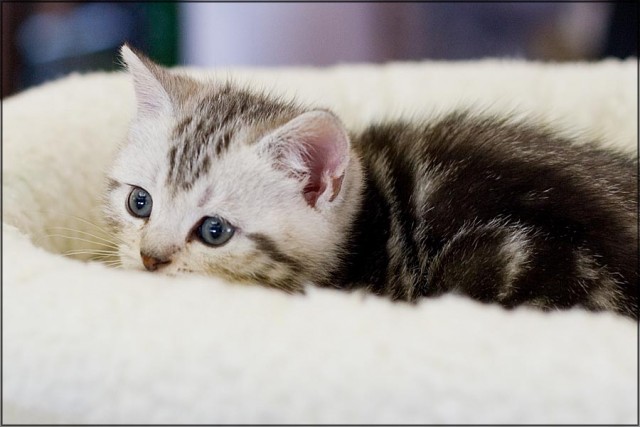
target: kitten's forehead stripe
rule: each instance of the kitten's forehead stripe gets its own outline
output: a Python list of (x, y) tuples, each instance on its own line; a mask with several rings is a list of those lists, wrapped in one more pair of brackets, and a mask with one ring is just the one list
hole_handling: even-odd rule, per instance
[(193, 102), (173, 129), (172, 138), (173, 145), (168, 152), (169, 170), (166, 183), (175, 189), (189, 190), (200, 177), (208, 172), (214, 158), (223, 156), (228, 149), (235, 133), (239, 130), (254, 126), (262, 127), (266, 123), (280, 123), (283, 117), (290, 118), (301, 112), (298, 107), (259, 95), (226, 86), (216, 92), (206, 94)]
[(170, 150), (168, 155), (169, 159), (169, 174), (167, 178), (167, 181), (169, 181), (169, 177), (173, 175), (175, 167), (176, 158), (177, 150), (178, 146), (173, 146)]
[(177, 136), (182, 135), (186, 130), (191, 123), (192, 121), (192, 117), (188, 116), (189, 117), (186, 117), (177, 124), (173, 133)]
[(231, 132), (228, 128), (218, 137), (215, 146), (215, 155), (219, 157), (227, 148), (229, 144), (231, 137)]

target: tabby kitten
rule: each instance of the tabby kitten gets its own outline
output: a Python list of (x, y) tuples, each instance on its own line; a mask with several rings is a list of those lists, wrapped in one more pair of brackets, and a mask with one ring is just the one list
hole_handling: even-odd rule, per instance
[(593, 310), (611, 310), (637, 319), (638, 305), (637, 164), (631, 157), (588, 145), (577, 146), (541, 127), (502, 118), (455, 112), (428, 123), (395, 122), (372, 125), (362, 133), (349, 133), (334, 114), (324, 109), (312, 109), (225, 84), (204, 83), (172, 73), (124, 45), (121, 53), (133, 78), (137, 103), (137, 116), (109, 174), (105, 213), (108, 222), (123, 243), (118, 252), (124, 266), (168, 273), (193, 272), (219, 275), (236, 281), (255, 282), (292, 292), (301, 290), (304, 283), (347, 289), (364, 288), (374, 293), (408, 301), (449, 292), (464, 294), (477, 300), (512, 307), (524, 304), (550, 310), (578, 306)]

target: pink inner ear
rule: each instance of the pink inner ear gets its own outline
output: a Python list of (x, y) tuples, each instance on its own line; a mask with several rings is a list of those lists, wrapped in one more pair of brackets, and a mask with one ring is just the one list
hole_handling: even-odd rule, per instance
[(349, 158), (349, 141), (348, 136), (341, 122), (331, 113), (324, 111), (311, 111), (300, 115), (288, 122), (265, 140), (269, 150), (274, 153), (277, 160), (277, 167), (290, 171), (292, 176), (305, 181), (305, 185), (302, 192), (308, 205), (315, 208), (318, 202), (326, 192), (330, 192), (326, 198), (330, 202), (334, 201), (340, 192), (343, 178)]
[(302, 155), (309, 172), (308, 179), (303, 191), (304, 198), (311, 207), (315, 207), (318, 200), (323, 193), (329, 189), (332, 193), (327, 200), (332, 201), (337, 197), (340, 190), (344, 173), (344, 164), (348, 155), (348, 144), (341, 129), (336, 129), (334, 123), (326, 124), (320, 129), (314, 129), (317, 133), (305, 140), (307, 151)]
[(304, 188), (303, 193), (305, 199), (310, 206), (315, 207), (317, 200), (326, 189), (326, 184), (323, 180), (322, 177), (325, 165), (329, 163), (329, 159), (324, 150), (318, 149), (317, 142), (313, 144), (309, 144), (308, 150), (303, 156), (304, 161), (309, 171), (308, 180)]

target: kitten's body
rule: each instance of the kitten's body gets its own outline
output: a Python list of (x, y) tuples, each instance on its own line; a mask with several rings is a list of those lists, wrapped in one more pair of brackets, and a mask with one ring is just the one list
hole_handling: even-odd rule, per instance
[[(523, 303), (549, 309), (579, 305), (596, 310), (608, 309), (637, 318), (638, 279), (637, 200), (637, 169), (634, 160), (590, 146), (577, 147), (539, 127), (456, 112), (426, 124), (396, 122), (371, 126), (362, 133), (349, 136), (335, 115), (323, 110), (312, 110), (226, 85), (215, 86), (176, 76), (125, 49), (123, 53), (134, 76), (139, 114), (110, 176), (106, 213), (115, 230), (126, 242), (119, 251), (125, 265), (169, 272), (192, 271), (222, 275), (235, 280), (256, 282), (291, 291), (300, 290), (305, 283), (349, 289), (363, 287), (375, 293), (409, 301), (450, 291), (512, 307)], [(202, 223), (213, 215), (233, 224), (234, 236), (216, 247), (203, 244)], [(143, 189), (153, 197), (153, 212), (146, 217), (131, 218), (123, 205), (134, 188)]]
[(478, 117), (463, 113), (454, 113), (427, 124), (391, 123), (373, 126), (352, 139), (354, 148), (361, 158), (367, 180), (363, 207), (350, 236), (349, 255), (329, 282), (348, 287), (364, 286), (377, 293), (408, 300), (455, 291), (485, 302), (498, 302), (508, 307), (525, 303), (544, 308), (568, 307), (578, 304), (593, 309), (612, 309), (632, 316), (637, 307), (637, 167), (632, 159), (587, 145), (577, 147), (542, 128), (496, 118)]

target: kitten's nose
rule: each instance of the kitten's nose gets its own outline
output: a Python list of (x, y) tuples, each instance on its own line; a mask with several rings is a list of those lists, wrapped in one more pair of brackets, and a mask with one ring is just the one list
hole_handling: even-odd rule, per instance
[(154, 271), (163, 266), (171, 263), (171, 259), (161, 259), (151, 256), (145, 254), (141, 252), (141, 256), (143, 263), (145, 267), (148, 271)]

